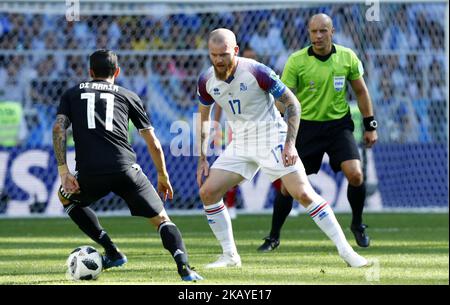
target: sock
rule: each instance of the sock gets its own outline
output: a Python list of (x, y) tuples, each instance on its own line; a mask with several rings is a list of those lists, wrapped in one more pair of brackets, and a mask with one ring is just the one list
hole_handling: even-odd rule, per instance
[(273, 210), (272, 221), (272, 225), (270, 234), (270, 238), (276, 239), (280, 239), (280, 232), (282, 227), (292, 208), (293, 204), (293, 199), (290, 195), (284, 196), (281, 191), (278, 191), (275, 200)]
[(306, 208), (308, 213), (315, 222), (319, 227), (333, 242), (337, 248), (339, 253), (343, 253), (353, 251), (345, 236), (342, 230), (340, 225), (337, 220), (334, 213), (331, 208), (323, 198), (312, 203)]
[(362, 214), (363, 212), (366, 195), (366, 190), (365, 183), (364, 183), (359, 186), (355, 187), (350, 185), (349, 183), (347, 191), (347, 197), (351, 207), (352, 211), (352, 225), (359, 226), (362, 224)]
[(93, 210), (88, 207), (81, 207), (74, 204), (70, 204), (64, 208), (72, 220), (76, 223), (81, 230), (94, 241), (99, 244), (103, 246), (107, 255), (113, 255), (117, 254), (117, 248), (111, 240), (108, 235), (103, 229), (100, 224), (96, 215)]
[(233, 254), (237, 252), (236, 246), (234, 240), (231, 221), (228, 211), (224, 205), (223, 200), (220, 200), (218, 203), (204, 207), (208, 222), (215, 236), (220, 243), (223, 251), (223, 253)]
[(158, 229), (164, 248), (168, 250), (174, 259), (176, 263), (178, 268), (178, 272), (180, 273), (184, 266), (188, 266), (188, 258), (186, 249), (180, 232), (175, 224), (169, 221), (166, 221), (159, 225)]

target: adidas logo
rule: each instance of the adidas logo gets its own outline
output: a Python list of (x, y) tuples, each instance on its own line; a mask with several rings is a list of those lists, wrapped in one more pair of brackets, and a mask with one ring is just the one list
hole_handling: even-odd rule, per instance
[(176, 257), (177, 255), (184, 254), (184, 252), (179, 249), (177, 249), (174, 254), (173, 257)]

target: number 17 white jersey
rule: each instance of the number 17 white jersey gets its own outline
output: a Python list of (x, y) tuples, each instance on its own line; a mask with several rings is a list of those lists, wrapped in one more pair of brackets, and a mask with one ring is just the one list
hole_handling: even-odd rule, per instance
[(276, 143), (279, 134), (285, 134), (287, 131), (287, 126), (275, 105), (275, 98), (279, 98), (283, 93), (286, 88), (274, 71), (266, 66), (254, 60), (240, 57), (238, 57), (237, 67), (234, 74), (224, 81), (217, 79), (215, 75), (213, 66), (200, 75), (198, 82), (197, 92), (200, 102), (204, 105), (211, 105), (215, 103), (219, 104), (222, 108), (230, 125), (233, 132), (233, 141), (251, 143), (262, 140), (263, 136), (265, 141), (273, 139)]

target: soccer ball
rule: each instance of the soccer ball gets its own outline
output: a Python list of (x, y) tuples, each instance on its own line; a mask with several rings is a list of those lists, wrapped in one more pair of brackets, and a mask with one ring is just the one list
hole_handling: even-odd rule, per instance
[(90, 246), (80, 246), (73, 250), (69, 256), (67, 260), (67, 265), (68, 269), (67, 273), (70, 278), (74, 280), (92, 280), (97, 278), (100, 274), (102, 270), (102, 257), (100, 253), (94, 248)]

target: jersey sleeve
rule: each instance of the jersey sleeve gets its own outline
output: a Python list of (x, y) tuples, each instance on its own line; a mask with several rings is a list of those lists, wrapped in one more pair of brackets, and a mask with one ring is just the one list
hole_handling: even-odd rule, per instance
[(262, 64), (257, 64), (254, 68), (254, 75), (261, 89), (273, 95), (276, 99), (280, 97), (284, 92), (286, 88), (284, 84), (273, 70), (266, 66)]
[(129, 117), (133, 123), (135, 127), (139, 130), (148, 129), (153, 129), (151, 122), (147, 113), (140, 98), (137, 95), (130, 98)]
[(284, 68), (283, 71), (281, 79), (284, 84), (289, 88), (298, 89), (298, 73), (293, 56), (289, 56)]
[(362, 63), (357, 56), (352, 50), (350, 53), (350, 70), (348, 78), (350, 80), (354, 80), (358, 79), (362, 77), (364, 73), (364, 69)]
[(65, 91), (67, 92), (64, 92), (60, 99), (60, 103), (57, 110), (57, 114), (62, 114), (66, 116), (70, 119), (71, 119), (70, 105), (69, 101), (70, 103), (69, 91)]
[(198, 80), (197, 87), (197, 93), (200, 103), (206, 106), (208, 106), (212, 105), (215, 101), (212, 97), (207, 91), (206, 84), (208, 79), (206, 75), (207, 74), (201, 74)]

